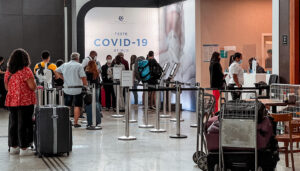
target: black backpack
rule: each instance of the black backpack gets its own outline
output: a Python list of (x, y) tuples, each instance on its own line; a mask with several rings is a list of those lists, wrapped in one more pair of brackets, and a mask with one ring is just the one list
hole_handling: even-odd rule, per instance
[(155, 59), (151, 59), (147, 60), (150, 62), (148, 64), (150, 68), (151, 77), (149, 82), (155, 84), (157, 83), (157, 80), (159, 80), (162, 74), (163, 70), (161, 66), (159, 64)]

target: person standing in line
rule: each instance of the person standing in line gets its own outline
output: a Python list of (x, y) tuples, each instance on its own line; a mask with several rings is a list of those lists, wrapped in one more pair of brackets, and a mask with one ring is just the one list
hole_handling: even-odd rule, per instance
[[(124, 53), (120, 52), (119, 52), (117, 56), (120, 56), (121, 59), (121, 63), (125, 66), (125, 70), (129, 70), (129, 66), (128, 62), (124, 57)], [(116, 62), (116, 59), (113, 60), (113, 66)]]
[(71, 61), (67, 63), (65, 63), (55, 70), (55, 74), (60, 78), (64, 80), (64, 86), (63, 90), (65, 94), (64, 96), (65, 104), (66, 106), (71, 107), (73, 106), (73, 100), (74, 102), (74, 127), (77, 128), (82, 126), (78, 123), (78, 119), (81, 113), (81, 108), (83, 103), (82, 94), (82, 86), (88, 86), (86, 75), (84, 70), (82, 66), (79, 62), (80, 53), (75, 52), (71, 54)]
[(220, 90), (224, 89), (224, 85), (226, 84), (224, 78), (225, 80), (226, 75), (223, 74), (222, 66), (221, 66), (220, 62), (221, 58), (220, 57), (220, 53), (216, 52), (214, 52), (211, 57), (209, 70), (210, 72), (210, 82), (211, 88), (216, 89), (218, 90), (213, 90), (213, 94), (215, 98), (215, 108), (214, 113), (218, 112), (219, 108), (219, 104), (218, 106), (220, 95)]
[[(106, 64), (102, 66), (102, 71), (101, 76), (102, 74), (103, 83), (113, 83), (113, 75), (112, 60), (112, 56), (108, 54), (106, 58), (107, 62)], [(105, 94), (106, 110), (109, 111), (111, 107), (112, 107), (114, 111), (116, 107), (116, 99), (114, 91), (113, 85), (104, 85)]]
[(97, 66), (98, 72), (101, 73), (101, 65), (99, 61), (97, 61), (97, 52), (93, 50), (93, 51), (90, 52), (89, 56), (84, 58), (82, 62), (82, 67), (85, 69), (87, 66), (89, 61), (94, 60), (96, 62)]
[[(96, 125), (101, 124), (101, 115), (102, 117), (101, 110), (101, 106), (99, 96), (100, 98), (100, 91), (101, 89), (99, 71), (98, 73), (97, 65), (95, 61), (91, 60), (88, 64), (85, 71), (86, 71), (87, 80), (89, 83), (89, 85), (95, 85), (96, 91)], [(87, 104), (85, 110), (87, 114), (87, 120), (88, 122), (87, 127), (93, 126), (92, 125), (92, 104), (89, 104), (88, 106)]]
[[(62, 88), (63, 86), (64, 80), (60, 78), (55, 78), (54, 81), (54, 86), (57, 88)], [(64, 61), (61, 59), (60, 59), (56, 61), (56, 66), (59, 67), (64, 64)]]
[(4, 60), (5, 62), (4, 57), (0, 56), (0, 108), (5, 108), (5, 101), (7, 92), (5, 88), (4, 81), (4, 77), (6, 70), (7, 66), (6, 68), (6, 62), (5, 64)]
[(30, 63), (30, 58), (27, 52), (23, 49), (15, 49), (12, 53), (9, 59), (8, 64), (8, 69), (5, 74), (4, 81), (5, 79), (5, 86), (8, 91), (5, 104), (9, 108), (10, 112), (9, 119), (9, 133), (8, 144), (10, 148), (10, 154), (19, 154), (20, 156), (33, 155), (33, 151), (29, 149), (33, 141), (33, 126), (32, 119), (34, 111), (34, 106), (36, 103), (36, 96), (35, 91), (37, 86), (35, 82), (33, 73), (29, 67)]
[[(123, 112), (125, 111), (125, 93), (124, 88), (120, 87), (120, 98), (115, 100), (119, 100), (120, 111)], [(126, 66), (122, 63), (122, 59), (121, 55), (117, 55), (115, 58), (114, 62), (115, 60), (115, 62), (112, 66), (113, 68), (117, 67), (121, 68), (121, 72), (122, 70), (126, 70), (125, 67)], [(117, 94), (116, 89), (117, 91), (117, 86), (115, 86), (115, 94)]]
[[(135, 64), (137, 57), (136, 55), (132, 55), (131, 57), (130, 64), (130, 70), (134, 72), (133, 73), (134, 73), (135, 65)], [(138, 92), (134, 91), (132, 92), (134, 96), (134, 104), (137, 105), (138, 103)], [(138, 83), (139, 83), (137, 79), (136, 80), (135, 75), (133, 74), (134, 80), (134, 84), (133, 89), (137, 89)]]
[[(55, 76), (54, 72), (57, 68), (57, 67), (54, 63), (50, 63), (51, 57), (50, 52), (46, 50), (43, 50), (41, 54), (42, 61), (36, 64), (34, 68), (34, 74), (36, 75), (38, 84), (43, 85), (44, 85), (44, 82), (50, 83), (52, 84), (54, 79), (53, 77)], [(46, 64), (47, 65), (47, 69), (51, 70), (50, 71), (49, 75), (50, 75), (47, 79), (51, 79), (49, 80), (45, 80), (45, 78), (42, 78), (42, 76), (47, 75), (45, 68)]]
[[(233, 63), (230, 65), (229, 70), (229, 74), (230, 78), (228, 88), (232, 90), (234, 89), (234, 86), (238, 86), (236, 87), (241, 88), (244, 83), (244, 73), (243, 68), (239, 65), (242, 64), (242, 54), (238, 52), (234, 54), (233, 59)], [(240, 99), (241, 94), (242, 93), (234, 92), (230, 94), (232, 94), (232, 98), (233, 100)]]
[[(158, 84), (158, 80), (159, 80), (162, 73), (162, 69), (161, 67), (154, 57), (154, 53), (153, 51), (149, 51), (148, 56), (148, 63), (150, 70), (150, 76), (151, 76), (149, 80), (148, 81), (149, 85), (152, 86), (152, 87), (149, 87), (149, 89), (152, 89), (153, 85), (154, 86)], [(149, 104), (150, 108), (154, 109), (155, 111), (156, 107), (156, 92), (154, 91), (149, 91)]]

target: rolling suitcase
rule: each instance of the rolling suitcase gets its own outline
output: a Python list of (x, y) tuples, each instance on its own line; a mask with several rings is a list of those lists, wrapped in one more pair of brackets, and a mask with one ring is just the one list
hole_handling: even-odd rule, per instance
[(34, 132), (35, 134), (35, 142), (36, 152), (39, 157), (43, 155), (58, 155), (66, 153), (68, 156), (70, 151), (72, 151), (72, 129), (70, 120), (69, 115), (69, 108), (65, 106), (49, 105), (43, 106), (37, 106), (35, 110), (35, 121), (36, 123)]

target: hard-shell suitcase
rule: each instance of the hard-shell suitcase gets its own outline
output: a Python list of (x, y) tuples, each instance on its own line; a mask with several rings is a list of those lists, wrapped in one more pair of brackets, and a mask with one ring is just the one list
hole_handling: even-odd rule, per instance
[(62, 154), (67, 153), (67, 156), (71, 150), (72, 152), (72, 130), (70, 121), (69, 116), (69, 108), (65, 106), (40, 106), (35, 109), (36, 124), (35, 129), (36, 139), (35, 143), (36, 151), (39, 156), (44, 155), (51, 155)]

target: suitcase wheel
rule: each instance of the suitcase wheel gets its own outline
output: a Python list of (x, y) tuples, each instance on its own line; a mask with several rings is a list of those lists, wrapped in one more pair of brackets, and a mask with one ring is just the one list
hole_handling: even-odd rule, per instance
[(197, 164), (200, 169), (204, 171), (208, 171), (207, 158), (207, 156), (205, 155), (203, 156), (201, 156), (198, 160)]
[(196, 152), (193, 154), (193, 160), (195, 163), (196, 165), (198, 163), (198, 159), (201, 157), (206, 155), (204, 152), (200, 151)]

